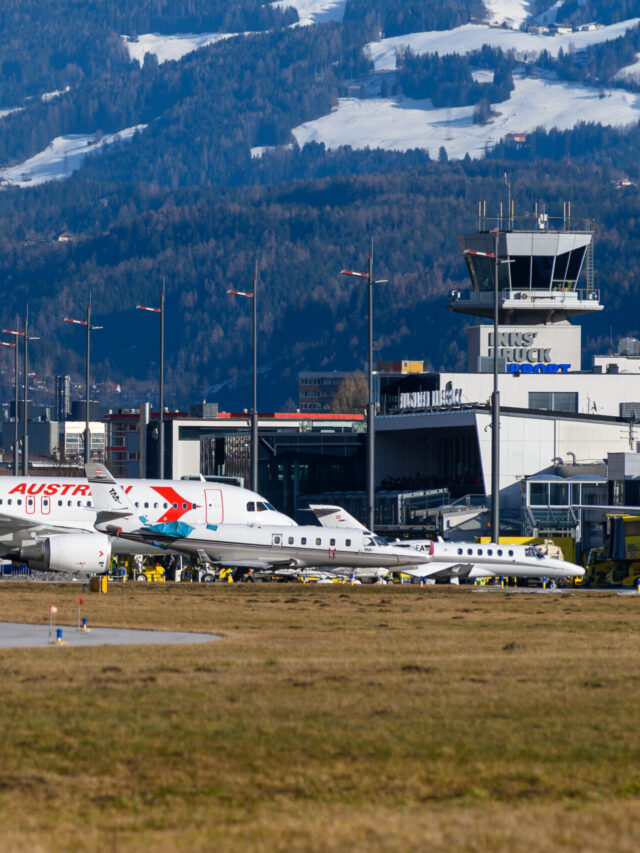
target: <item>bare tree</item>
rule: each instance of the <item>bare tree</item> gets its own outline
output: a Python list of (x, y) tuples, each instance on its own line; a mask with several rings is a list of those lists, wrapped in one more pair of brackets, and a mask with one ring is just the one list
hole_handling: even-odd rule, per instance
[(367, 379), (362, 371), (357, 370), (350, 375), (344, 378), (338, 387), (332, 401), (331, 409), (333, 413), (345, 413), (343, 414), (364, 413), (366, 410), (368, 395)]

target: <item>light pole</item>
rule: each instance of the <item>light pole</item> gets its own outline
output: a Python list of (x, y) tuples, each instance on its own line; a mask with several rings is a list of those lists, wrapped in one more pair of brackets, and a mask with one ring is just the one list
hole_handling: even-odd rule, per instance
[(18, 339), (23, 333), (19, 331), (4, 329), (3, 334), (13, 335), (16, 339), (13, 345), (15, 357), (14, 362), (14, 432), (13, 455), (13, 475), (18, 477), (19, 471), (19, 376), (19, 354)]
[(160, 308), (149, 307), (140, 305), (136, 306), (138, 310), (148, 311), (160, 314), (160, 356), (159, 413), (158, 438), (158, 456), (159, 460), (158, 469), (159, 480), (164, 478), (164, 375), (165, 326), (164, 321), (165, 295), (165, 281), (163, 277), (163, 282), (161, 290)]
[(509, 259), (499, 260), (499, 228), (497, 227), (493, 230), (494, 238), (494, 253), (466, 250), (465, 254), (487, 257), (494, 260), (493, 314), (493, 389), (491, 406), (492, 452), (491, 457), (492, 461), (491, 516), (492, 540), (495, 544), (499, 544), (500, 509), (499, 510), (500, 490), (500, 400), (498, 374), (499, 294), (499, 263), (510, 263)]
[(258, 419), (257, 396), (257, 304), (258, 282), (258, 263), (256, 259), (252, 293), (234, 290), (226, 290), (228, 294), (252, 299), (252, 308), (253, 372), (252, 404), (250, 425), (251, 431), (251, 488), (254, 492), (258, 492)]
[(85, 416), (84, 451), (84, 462), (87, 463), (91, 461), (91, 444), (90, 421), (90, 342), (92, 330), (99, 330), (103, 328), (102, 326), (91, 326), (91, 295), (89, 295), (89, 299), (87, 307), (86, 320), (77, 320), (66, 317), (64, 319), (65, 322), (77, 325), (82, 325), (86, 327), (86, 359), (85, 382), (85, 399), (86, 403)]
[(388, 283), (386, 279), (374, 279), (373, 270), (373, 241), (372, 239), (367, 273), (356, 272), (351, 270), (342, 270), (340, 274), (368, 279), (368, 323), (369, 329), (368, 352), (368, 391), (367, 414), (367, 524), (369, 529), (373, 531), (374, 523), (375, 489), (375, 425), (374, 421), (375, 407), (373, 396), (373, 286), (377, 284)]
[[(23, 331), (11, 330), (2, 330), (6, 334), (11, 334), (16, 336), (16, 346), (18, 336), (23, 338), (24, 385), (23, 418), (22, 472), (24, 476), (28, 476), (28, 422), (27, 418), (28, 396), (28, 344), (29, 340), (40, 340), (39, 336), (29, 336), (28, 332), (29, 320), (29, 312), (27, 307), (24, 322)], [(18, 433), (17, 424), (18, 390), (17, 392), (17, 353), (16, 356), (16, 423), (14, 433), (14, 472), (17, 476), (17, 437)]]

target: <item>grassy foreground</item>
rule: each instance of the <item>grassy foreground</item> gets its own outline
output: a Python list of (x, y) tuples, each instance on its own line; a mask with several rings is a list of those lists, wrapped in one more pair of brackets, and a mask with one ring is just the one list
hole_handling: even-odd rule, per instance
[[(84, 613), (94, 625), (217, 631), (225, 639), (208, 645), (0, 650), (0, 850), (5, 851), (109, 850), (250, 851), (513, 851), (586, 850), (637, 851), (640, 845), (640, 597), (609, 594), (517, 595), (446, 588), (241, 585), (127, 585), (102, 596), (86, 594)], [(74, 624), (78, 586), (0, 583), (0, 620), (46, 622), (50, 604), (58, 605), (57, 624)]]

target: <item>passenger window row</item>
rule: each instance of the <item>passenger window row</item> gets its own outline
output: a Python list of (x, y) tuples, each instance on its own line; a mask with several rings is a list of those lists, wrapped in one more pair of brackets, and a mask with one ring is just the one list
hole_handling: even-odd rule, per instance
[[(467, 556), (483, 556), (483, 548), (476, 548), (474, 553), (474, 548), (467, 548)], [(499, 558), (503, 556), (503, 549), (498, 548), (500, 549), (496, 549), (496, 554)], [(493, 556), (493, 549), (489, 548), (486, 551), (486, 555), (490, 557)], [(457, 550), (458, 555), (464, 555), (464, 549), (459, 547)], [(514, 557), (514, 551), (510, 548), (507, 553), (509, 557)]]

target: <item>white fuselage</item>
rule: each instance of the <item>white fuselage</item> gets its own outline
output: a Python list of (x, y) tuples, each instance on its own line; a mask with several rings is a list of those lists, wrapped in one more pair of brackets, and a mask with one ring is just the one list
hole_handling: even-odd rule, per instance
[[(29, 541), (54, 533), (94, 532), (96, 513), (89, 483), (84, 477), (0, 477), (0, 555), (5, 555)], [(153, 523), (180, 522), (197, 525), (236, 523), (249, 524), (258, 520), (281, 526), (295, 526), (294, 520), (276, 510), (263, 498), (250, 490), (229, 484), (201, 481), (137, 480), (123, 480), (120, 484), (136, 508)], [(134, 553), (126, 542), (114, 541), (114, 553)], [(143, 548), (142, 553), (157, 553), (157, 549)]]
[(424, 555), (425, 560), (421, 566), (415, 567), (405, 573), (427, 578), (435, 575), (454, 578), (509, 577), (557, 579), (571, 577), (582, 577), (585, 569), (572, 563), (545, 555), (536, 546), (526, 545), (504, 545), (446, 542), (433, 542), (429, 540), (410, 540), (403, 544), (409, 550), (415, 550)]
[[(214, 527), (176, 528), (169, 524), (156, 524), (120, 531), (120, 538), (147, 543), (154, 542), (172, 551), (196, 556), (204, 554), (213, 562), (220, 565), (229, 564), (250, 567), (275, 566), (302, 568), (338, 565), (342, 567), (383, 567), (400, 571), (405, 567), (419, 564), (423, 559), (422, 555), (388, 543), (362, 529), (328, 529), (317, 526), (297, 526), (287, 530), (275, 525), (244, 525), (226, 524)], [(99, 530), (110, 532), (109, 523), (97, 526)]]

